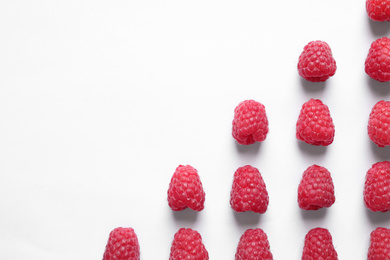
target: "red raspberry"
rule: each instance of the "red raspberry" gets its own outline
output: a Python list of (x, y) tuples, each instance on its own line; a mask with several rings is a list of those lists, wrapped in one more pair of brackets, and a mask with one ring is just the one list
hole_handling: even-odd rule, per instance
[(390, 81), (390, 38), (384, 37), (376, 40), (372, 43), (367, 57), (365, 61), (365, 72), (373, 79), (377, 80), (381, 82), (386, 82)]
[(333, 141), (335, 132), (335, 128), (328, 108), (321, 100), (315, 99), (310, 99), (309, 101), (303, 104), (298, 120), (296, 124), (296, 135), (297, 139), (305, 142), (309, 144), (319, 146), (319, 145), (326, 146), (330, 145)]
[(375, 104), (371, 112), (369, 117), (368, 128), (368, 134), (370, 138), (377, 146), (382, 147), (390, 145), (390, 102), (382, 100)]
[(390, 0), (367, 0), (366, 3), (366, 8), (368, 16), (374, 21), (379, 21), (381, 22), (386, 21), (390, 21)]
[(332, 55), (331, 49), (327, 43), (322, 41), (312, 41), (307, 44), (304, 49), (299, 58), (298, 67), (298, 71), (299, 75), (309, 81), (314, 82), (321, 82), (325, 81), (330, 77), (334, 75), (336, 71), (336, 63)]
[(298, 198), (299, 208), (307, 210), (317, 210), (324, 207), (328, 208), (335, 202), (334, 187), (330, 172), (325, 168), (317, 165), (313, 165), (307, 168), (303, 174), (303, 176), (298, 188)]
[(364, 194), (364, 199), (366, 207), (373, 211), (378, 211), (385, 212), (390, 210), (390, 161), (384, 161), (376, 163), (367, 171), (365, 183)]
[(201, 235), (197, 231), (190, 229), (181, 228), (174, 236), (174, 239), (172, 243), (171, 249), (170, 256), (169, 260), (208, 260), (209, 258), (208, 253), (202, 241)]
[(247, 165), (237, 169), (234, 175), (233, 185), (232, 186), (230, 202), (231, 206), (235, 211), (240, 212), (251, 211), (263, 214), (267, 209), (269, 201), (268, 193), (266, 189), (266, 186), (258, 169), (249, 165)]
[(270, 250), (270, 245), (266, 234), (260, 227), (255, 229), (250, 229), (246, 230), (244, 234), (241, 237), (237, 249), (235, 256), (235, 260), (273, 260), (272, 254)]
[(168, 203), (172, 210), (177, 211), (183, 210), (189, 208), (196, 211), (200, 211), (204, 209), (205, 195), (200, 178), (196, 169), (189, 165), (185, 166), (181, 165), (176, 168), (176, 170), (173, 175), (169, 187), (168, 192)]
[(302, 260), (318, 260), (316, 259), (337, 260), (338, 258), (337, 253), (334, 248), (332, 240), (332, 236), (328, 230), (323, 228), (315, 228), (310, 230), (305, 237), (304, 247), (303, 249)]
[(103, 257), (103, 260), (140, 260), (140, 249), (137, 237), (133, 229), (131, 228), (126, 228), (118, 227), (111, 231), (109, 237)]
[(252, 144), (256, 142), (261, 142), (265, 140), (268, 132), (268, 121), (264, 105), (256, 101), (252, 100), (247, 100), (242, 102), (235, 108), (234, 113), (233, 127), (232, 134), (238, 143), (244, 145), (248, 145)]
[(369, 247), (367, 260), (389, 260), (390, 258), (390, 229), (379, 227), (378, 228), (371, 232), (370, 239), (370, 247)]

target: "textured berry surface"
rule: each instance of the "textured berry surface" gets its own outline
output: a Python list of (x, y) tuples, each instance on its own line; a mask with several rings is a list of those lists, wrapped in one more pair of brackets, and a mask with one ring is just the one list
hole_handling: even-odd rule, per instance
[(304, 247), (302, 256), (302, 260), (337, 260), (338, 258), (337, 253), (334, 248), (332, 240), (332, 236), (328, 230), (323, 228), (316, 228), (309, 231), (305, 237)]
[(109, 237), (103, 257), (103, 260), (140, 260), (140, 249), (137, 237), (133, 229), (131, 228), (126, 228), (118, 227), (111, 231)]
[(188, 229), (182, 228), (174, 235), (174, 239), (172, 243), (171, 249), (170, 256), (169, 260), (208, 260), (209, 258), (208, 253), (202, 241), (201, 235), (196, 231), (189, 228)]
[(365, 71), (371, 78), (382, 82), (386, 82), (390, 81), (390, 38), (384, 37), (374, 41), (371, 45), (368, 55), (365, 62)]
[(390, 21), (390, 0), (366, 0), (366, 7), (367, 13), (370, 19), (377, 21), (383, 22), (386, 21)]
[(205, 194), (200, 178), (196, 169), (189, 165), (185, 166), (181, 165), (176, 168), (176, 170), (173, 175), (169, 187), (168, 192), (168, 203), (172, 210), (177, 211), (183, 210), (187, 208), (197, 211), (203, 210), (204, 206), (205, 198)]
[(309, 101), (303, 104), (298, 120), (296, 124), (296, 135), (297, 139), (305, 142), (312, 145), (320, 146), (326, 146), (330, 145), (333, 141), (335, 132), (335, 128), (328, 108), (321, 100), (315, 99), (310, 99)]
[(258, 213), (265, 213), (267, 209), (269, 201), (268, 193), (266, 189), (266, 186), (258, 169), (249, 165), (247, 165), (237, 169), (234, 175), (233, 183), (231, 193), (230, 203), (233, 210), (239, 212), (252, 211)]
[(370, 239), (370, 246), (368, 252), (368, 260), (389, 260), (390, 258), (390, 229), (380, 227), (371, 232)]
[(267, 135), (268, 131), (268, 121), (264, 105), (256, 101), (252, 100), (242, 101), (235, 109), (234, 112), (233, 127), (232, 134), (233, 136), (239, 144), (246, 145), (252, 144), (256, 142), (260, 142), (264, 141)]
[(334, 187), (330, 172), (325, 168), (317, 165), (313, 165), (306, 169), (304, 173), (301, 181), (298, 188), (298, 203), (300, 208), (307, 210), (317, 210), (326, 207), (330, 207), (335, 202)]
[(262, 229), (256, 228), (258, 229), (250, 229), (246, 230), (244, 234), (241, 237), (237, 249), (235, 256), (235, 260), (273, 260), (272, 254), (270, 250), (270, 245), (266, 234)]
[(330, 77), (334, 75), (336, 71), (336, 63), (333, 57), (331, 50), (329, 46), (326, 42), (320, 41), (312, 41), (305, 46), (304, 49), (299, 58), (298, 67), (298, 71), (299, 75), (309, 81), (314, 82), (321, 82), (326, 81)]
[(378, 211), (385, 212), (390, 210), (390, 161), (384, 161), (376, 163), (367, 171), (364, 190), (364, 199), (366, 207), (373, 211)]
[(370, 138), (374, 143), (380, 147), (389, 146), (390, 144), (390, 102), (382, 100), (375, 104), (371, 112), (369, 117), (368, 128), (368, 134)]

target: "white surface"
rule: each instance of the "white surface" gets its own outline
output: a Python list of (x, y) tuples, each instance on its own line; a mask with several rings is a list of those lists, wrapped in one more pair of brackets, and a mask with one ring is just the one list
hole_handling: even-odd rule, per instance
[[(174, 233), (181, 227), (192, 227), (200, 232), (211, 259), (233, 259), (240, 236), (248, 228), (261, 227), (268, 235), (274, 259), (300, 259), (305, 235), (309, 229), (319, 226), (330, 229), (340, 259), (366, 259), (370, 232), (378, 226), (390, 227), (390, 214), (370, 213), (365, 209), (362, 196), (365, 174), (374, 162), (390, 159), (390, 149), (376, 148), (367, 137), (366, 126), (371, 108), (376, 102), (389, 96), (390, 86), (370, 80), (364, 71), (364, 61), (370, 45), (376, 38), (389, 35), (390, 24), (370, 22), (366, 14), (364, 1), (310, 0), (288, 1), (128, 1), (122, 0), (18, 1), (0, 1), (0, 259), (22, 260), (27, 259), (101, 259), (109, 233), (116, 226), (132, 226), (139, 237), (142, 259), (168, 259)], [(270, 198), (269, 210), (263, 215), (249, 213), (237, 214), (230, 209), (229, 196), (234, 171), (247, 163), (259, 168), (266, 183)], [(319, 98), (329, 106), (336, 128), (335, 142), (327, 148), (314, 147), (298, 142), (295, 137), (295, 124), (302, 104), (311, 98)], [(171, 176), (178, 164), (189, 164), (198, 169), (206, 194), (205, 210), (197, 214), (190, 211), (173, 213), (167, 205), (166, 194)], [(332, 174), (336, 192), (336, 202), (330, 209), (304, 213), (297, 205), (297, 188), (303, 171), (313, 163), (327, 167)], [(247, 147), (236, 145), (231, 135), (231, 123), (235, 106), (244, 99), (256, 99), (266, 106), (270, 131), (264, 143)], [(313, 84), (300, 79), (295, 65), (305, 44), (313, 40), (324, 40), (330, 45), (338, 67), (336, 74), (325, 83)]]

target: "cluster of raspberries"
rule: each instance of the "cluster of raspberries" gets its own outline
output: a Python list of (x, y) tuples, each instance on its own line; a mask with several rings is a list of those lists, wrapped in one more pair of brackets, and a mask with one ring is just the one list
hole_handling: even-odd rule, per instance
[[(323, 82), (335, 74), (337, 66), (332, 54), (332, 52), (329, 46), (326, 42), (317, 40), (308, 43), (304, 48), (299, 58), (298, 66), (298, 72), (300, 76), (309, 81), (314, 82)], [(365, 72), (373, 79), (382, 82), (390, 82), (390, 38), (382, 37), (372, 42), (365, 63)], [(387, 0), (388, 4), (386, 10), (388, 18), (390, 16), (390, 1)], [(371, 3), (366, 5), (370, 8), (375, 4)], [(382, 1), (371, 0), (373, 1), (368, 0), (367, 2), (380, 2)]]
[[(111, 231), (109, 237), (103, 257), (103, 260), (140, 260), (140, 248), (137, 236), (132, 228), (126, 228), (118, 227)], [(188, 228), (181, 228), (174, 236), (171, 248), (169, 260), (209, 260), (208, 252), (202, 241), (201, 235), (195, 230)], [(239, 240), (235, 256), (235, 260), (273, 260), (273, 256), (270, 249), (270, 245), (266, 233), (260, 228), (254, 229), (247, 229)], [(338, 255), (333, 245), (331, 233), (326, 229), (322, 228), (313, 228), (305, 236), (302, 254), (302, 260), (314, 260), (318, 259), (334, 260), (338, 260)], [(370, 245), (368, 251), (368, 260), (385, 260), (390, 259), (390, 251), (388, 247), (390, 243), (390, 229), (380, 227), (371, 232), (370, 239)]]
[[(237, 169), (234, 174), (232, 187), (230, 195), (230, 202), (232, 209), (238, 212), (251, 211), (262, 214), (267, 210), (269, 199), (265, 183), (258, 169), (250, 165), (246, 165)], [(196, 169), (189, 165), (179, 165), (172, 177), (167, 194), (168, 198), (168, 203), (172, 210), (179, 211), (189, 208), (196, 211), (204, 210), (205, 195), (199, 175)], [(316, 210), (329, 207), (335, 202), (334, 187), (330, 172), (325, 168), (317, 165), (313, 165), (304, 171), (301, 181), (298, 187), (298, 204), (301, 209), (308, 210)], [(364, 190), (364, 201), (367, 208), (373, 211), (390, 211), (390, 205), (390, 161), (375, 163), (367, 172)], [(103, 260), (140, 260), (140, 248), (136, 234), (132, 228), (116, 228), (110, 233)], [(192, 260), (209, 260), (208, 253), (198, 232), (189, 228), (182, 228), (174, 235), (169, 260), (176, 260), (185, 259)], [(273, 259), (266, 233), (262, 229), (248, 229), (240, 238), (235, 256), (235, 260), (245, 260), (252, 259), (269, 260)], [(305, 238), (302, 256), (302, 260), (323, 259), (338, 260), (337, 253), (333, 246), (331, 234), (326, 228), (315, 228), (308, 232)], [(368, 254), (368, 260), (390, 259), (390, 229), (378, 228), (371, 233), (371, 243)]]
[[(297, 139), (311, 145), (320, 146), (328, 146), (333, 142), (335, 133), (335, 128), (328, 106), (318, 99), (311, 99), (303, 104), (296, 124), (296, 135)], [(239, 103), (239, 105), (235, 108), (232, 131), (232, 135), (239, 144), (246, 145), (264, 141), (269, 131), (268, 120), (266, 113), (265, 106), (259, 102), (252, 100), (246, 100)], [(374, 105), (369, 115), (367, 130), (369, 138), (379, 147), (390, 146), (390, 101), (381, 100)]]
[[(265, 183), (258, 169), (249, 165), (237, 168), (234, 174), (230, 197), (230, 205), (235, 212), (251, 211), (262, 214), (266, 212), (269, 202), (268, 194)], [(328, 146), (334, 141), (335, 129), (329, 109), (321, 100), (311, 99), (302, 106), (296, 125), (296, 138), (311, 145), (320, 146)], [(189, 165), (180, 165), (173, 174), (168, 191), (168, 204), (172, 210), (179, 211), (189, 208), (196, 211), (204, 210), (205, 194), (197, 169)], [(312, 165), (305, 170), (298, 188), (298, 205), (303, 210), (316, 210), (329, 207), (335, 203), (334, 187), (330, 172), (324, 166)], [(241, 145), (248, 145), (265, 140), (269, 131), (265, 105), (253, 100), (245, 100), (235, 108), (232, 131), (233, 138)], [(312, 41), (305, 46), (298, 60), (298, 74), (306, 80), (313, 82), (324, 82), (335, 74), (337, 66), (329, 45), (322, 41)], [(390, 161), (375, 163), (367, 172), (363, 194), (365, 206), (372, 211), (386, 212), (390, 210)], [(140, 248), (137, 236), (132, 228), (123, 228), (119, 227), (111, 231), (102, 260), (140, 260)], [(182, 228), (174, 235), (169, 260), (208, 260), (209, 256), (199, 233), (189, 228)], [(272, 260), (273, 258), (266, 233), (260, 228), (246, 230), (239, 240), (235, 256), (235, 260)], [(382, 82), (390, 82), (390, 38), (384, 37), (376, 40), (372, 43), (365, 61), (365, 71), (372, 79)], [(315, 228), (306, 233), (302, 255), (302, 260), (324, 259), (337, 260), (338, 256), (333, 244), (330, 232), (323, 228)], [(367, 129), (369, 138), (379, 147), (390, 146), (390, 102), (382, 100), (375, 104), (369, 116)], [(367, 260), (390, 259), (390, 229), (380, 227), (371, 232)], [(369, 18), (375, 21), (390, 21), (390, 0), (366, 0), (366, 8)]]
[[(299, 75), (308, 81), (315, 82), (323, 82), (325, 81), (335, 74), (337, 67), (330, 48), (326, 42), (317, 40), (310, 42), (305, 46), (299, 58), (298, 64), (297, 66)], [(373, 41), (370, 47), (365, 62), (365, 72), (373, 79), (382, 82), (390, 82), (390, 38), (383, 37)], [(384, 14), (390, 22), (390, 0), (383, 1), (379, 0), (367, 0), (367, 10), (372, 9), (377, 10), (380, 5), (376, 2), (387, 2), (387, 5), (383, 12), (378, 16), (383, 17)]]

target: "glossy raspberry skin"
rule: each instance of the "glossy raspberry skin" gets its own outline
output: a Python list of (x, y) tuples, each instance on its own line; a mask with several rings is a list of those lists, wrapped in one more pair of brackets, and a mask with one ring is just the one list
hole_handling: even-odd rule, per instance
[(384, 161), (376, 163), (367, 171), (364, 190), (364, 199), (366, 207), (372, 211), (376, 211), (385, 212), (390, 210), (390, 161)]
[(367, 260), (389, 260), (390, 258), (390, 229), (385, 228), (381, 227), (378, 227), (378, 228), (371, 232), (370, 239), (370, 247), (369, 247)]
[(371, 19), (374, 21), (378, 21), (382, 22), (386, 21), (390, 21), (390, 0), (366, 0), (366, 10), (369, 17)]
[(332, 54), (331, 50), (329, 46), (326, 42), (322, 41), (312, 41), (307, 44), (304, 49), (299, 58), (298, 67), (298, 71), (299, 75), (309, 81), (314, 82), (323, 82), (335, 74), (337, 66)]
[(244, 145), (248, 145), (252, 144), (256, 142), (261, 142), (265, 140), (268, 132), (268, 121), (264, 105), (256, 101), (252, 100), (246, 100), (239, 103), (239, 105), (235, 108), (234, 113), (233, 125), (232, 134), (238, 143)]
[(259, 228), (255, 229), (250, 229), (246, 230), (244, 234), (241, 237), (237, 249), (235, 256), (235, 260), (273, 260), (272, 254), (270, 250), (270, 245), (266, 233), (262, 229)]
[(169, 260), (208, 260), (209, 258), (208, 253), (202, 241), (201, 235), (197, 231), (190, 229), (181, 228), (174, 236), (174, 239), (172, 243), (171, 249), (170, 256)]
[(317, 210), (321, 208), (327, 208), (331, 206), (335, 202), (334, 187), (330, 172), (324, 167), (316, 165), (311, 165), (303, 174), (303, 176), (298, 188), (298, 204), (301, 209), (310, 210)]
[(196, 211), (200, 211), (204, 209), (205, 195), (202, 184), (200, 178), (196, 169), (189, 165), (183, 166), (184, 165), (179, 165), (173, 175), (171, 180), (167, 194), (168, 194), (168, 203), (172, 210), (176, 211), (180, 211), (189, 208)]
[(390, 146), (390, 102), (382, 100), (375, 104), (371, 112), (369, 117), (368, 128), (368, 134), (370, 138), (377, 146), (381, 147)]
[(236, 212), (240, 212), (251, 211), (262, 214), (266, 212), (268, 206), (269, 200), (268, 193), (266, 189), (266, 186), (258, 169), (249, 165), (247, 165), (237, 169), (234, 175), (233, 183), (231, 193), (230, 202), (231, 206)]
[(109, 237), (103, 257), (103, 260), (140, 260), (140, 249), (137, 237), (133, 229), (131, 228), (126, 228), (118, 227), (111, 231)]
[(319, 259), (330, 260), (337, 260), (338, 256), (336, 251), (333, 245), (331, 233), (327, 229), (321, 228), (315, 228), (310, 230), (305, 237), (304, 247), (302, 256), (302, 260), (315, 260)]
[(365, 72), (373, 79), (377, 80), (381, 82), (386, 82), (390, 81), (390, 38), (384, 37), (376, 40), (372, 43), (367, 57), (365, 61)]
[(305, 142), (312, 145), (319, 146), (326, 146), (330, 145), (333, 141), (335, 132), (335, 128), (328, 108), (321, 100), (317, 99), (310, 99), (309, 101), (303, 104), (298, 120), (296, 124), (296, 135), (297, 139)]

